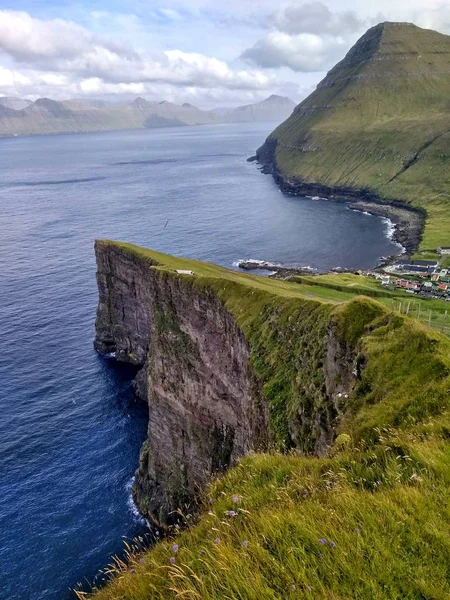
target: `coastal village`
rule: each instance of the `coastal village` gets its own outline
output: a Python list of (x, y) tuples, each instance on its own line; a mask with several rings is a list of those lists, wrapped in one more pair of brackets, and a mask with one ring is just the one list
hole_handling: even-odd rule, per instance
[(440, 247), (436, 250), (440, 258), (428, 260), (405, 258), (398, 259), (391, 264), (364, 274), (380, 281), (381, 286), (391, 290), (402, 289), (408, 293), (417, 295), (423, 298), (443, 299), (450, 302), (450, 262), (448, 259), (450, 256), (450, 247)]

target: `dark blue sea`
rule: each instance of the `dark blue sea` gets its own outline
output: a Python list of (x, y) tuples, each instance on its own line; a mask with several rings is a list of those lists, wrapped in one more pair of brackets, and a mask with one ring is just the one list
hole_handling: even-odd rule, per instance
[(249, 258), (316, 267), (372, 267), (379, 257), (399, 250), (388, 237), (389, 224), (381, 219), (348, 210), (343, 204), (284, 196), (272, 181), (246, 160), (263, 141), (275, 124), (239, 124), (111, 133), (0, 139), (0, 600), (63, 600), (73, 597), (69, 589), (85, 577), (91, 580), (113, 555), (122, 551), (123, 541), (145, 533), (145, 526), (133, 512), (129, 489), (146, 429), (146, 407), (133, 396), (130, 369), (97, 355), (92, 347), (97, 296), (93, 244), (97, 236), (125, 240), (163, 251), (211, 261), (230, 267), (238, 259)]

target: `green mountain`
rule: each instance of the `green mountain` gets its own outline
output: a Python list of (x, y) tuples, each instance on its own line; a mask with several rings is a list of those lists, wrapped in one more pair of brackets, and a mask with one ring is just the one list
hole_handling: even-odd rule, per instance
[(260, 161), (271, 167), (279, 180), (299, 192), (311, 190), (349, 194), (362, 191), (366, 195), (389, 201), (398, 200), (424, 211), (428, 214), (420, 250), (434, 250), (441, 245), (450, 246), (450, 37), (406, 23), (381, 23), (368, 31), (327, 75), (314, 92), (297, 107), (292, 115), (271, 134), (257, 154)]

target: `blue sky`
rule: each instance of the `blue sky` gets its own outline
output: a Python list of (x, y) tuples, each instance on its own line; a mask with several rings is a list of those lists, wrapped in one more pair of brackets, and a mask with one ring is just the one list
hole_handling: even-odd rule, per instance
[(0, 0), (0, 94), (33, 98), (44, 96), (60, 99), (83, 96), (122, 101), (141, 95), (152, 100), (166, 99), (177, 102), (191, 102), (206, 108), (223, 105), (235, 105), (261, 100), (273, 93), (287, 95), (297, 102), (307, 95), (335, 62), (342, 58), (354, 42), (371, 26), (382, 20), (408, 21), (450, 34), (450, 0), (380, 0), (315, 0), (306, 2), (295, 0), (228, 0), (219, 4), (216, 0), (95, 0), (88, 2), (75, 2), (71, 0)]

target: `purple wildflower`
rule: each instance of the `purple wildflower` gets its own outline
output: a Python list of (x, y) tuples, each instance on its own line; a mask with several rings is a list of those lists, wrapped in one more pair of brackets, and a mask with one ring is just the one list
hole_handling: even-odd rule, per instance
[(357, 534), (360, 534), (361, 532), (360, 528), (356, 528), (355, 530)]
[(201, 550), (199, 554), (201, 555), (199, 556), (203, 556), (205, 554), (205, 550)]
[(322, 544), (327, 544), (327, 540), (323, 538), (321, 538), (320, 540), (319, 538), (319, 543)]
[(218, 537), (216, 537), (214, 541), (214, 543), (218, 544), (220, 542), (220, 538)]
[(178, 551), (179, 547), (177, 544), (174, 544), (172, 547), (174, 553), (176, 553)]
[(175, 558), (173, 555), (170, 559), (170, 563), (173, 564), (175, 563)]
[(233, 510), (229, 510), (231, 511), (228, 511), (228, 516), (233, 517), (235, 517), (237, 513)]
[(330, 541), (330, 545), (333, 549), (334, 548), (336, 547), (336, 543), (334, 541)]
[(130, 569), (129, 573), (130, 572), (132, 574), (136, 572), (136, 570), (134, 569)]
[(242, 542), (242, 546), (245, 548), (249, 547), (248, 546), (248, 543), (250, 543), (246, 540)]
[(234, 503), (238, 503), (240, 499), (239, 496), (238, 497), (237, 495), (233, 497), (233, 501)]
[(141, 557), (140, 562), (142, 565), (145, 561), (145, 559), (143, 558), (142, 559)]

